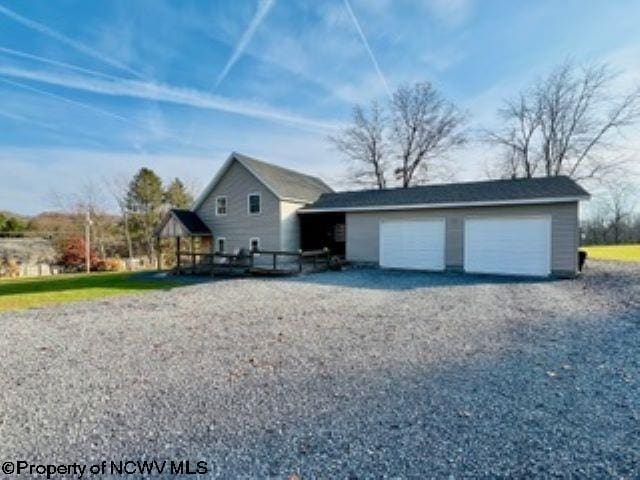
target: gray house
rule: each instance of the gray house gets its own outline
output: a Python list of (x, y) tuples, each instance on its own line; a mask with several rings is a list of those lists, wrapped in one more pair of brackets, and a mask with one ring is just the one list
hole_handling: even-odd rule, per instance
[(172, 210), (159, 227), (160, 237), (176, 237), (176, 231), (182, 237), (213, 237), (213, 244), (204, 243), (216, 252), (233, 253), (242, 248), (247, 250), (254, 249), (288, 251), (297, 251), (300, 247), (300, 229), (297, 211), (318, 199), (321, 194), (333, 191), (322, 180), (233, 152), (195, 202), (190, 212)]
[(379, 190), (335, 192), (318, 178), (302, 174), (238, 154), (233, 153), (197, 200), (190, 212), (181, 211), (170, 214), (160, 227), (161, 236), (175, 236), (172, 232), (180, 231), (182, 235), (195, 235), (213, 238), (213, 242), (204, 244), (214, 251), (232, 252), (240, 248), (291, 251), (327, 248), (349, 261), (375, 264), (388, 268), (442, 271), (447, 270), (495, 274), (545, 276), (574, 276), (577, 271), (577, 252), (579, 244), (578, 219), (579, 201), (589, 199), (589, 194), (571, 179), (564, 177), (487, 181)]

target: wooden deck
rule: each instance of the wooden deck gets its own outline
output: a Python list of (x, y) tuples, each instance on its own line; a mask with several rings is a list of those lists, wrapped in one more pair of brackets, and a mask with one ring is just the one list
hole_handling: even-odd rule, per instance
[(278, 276), (299, 274), (305, 271), (316, 271), (329, 269), (331, 256), (328, 248), (323, 250), (301, 251), (294, 252), (290, 251), (263, 250), (239, 254), (217, 253), (200, 253), (178, 250), (176, 254), (177, 264), (174, 270), (174, 274), (204, 274), (229, 276), (234, 275), (251, 275)]

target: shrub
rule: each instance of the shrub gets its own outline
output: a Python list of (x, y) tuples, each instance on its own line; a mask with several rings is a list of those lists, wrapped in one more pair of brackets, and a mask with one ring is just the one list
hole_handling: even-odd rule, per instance
[(115, 272), (124, 271), (126, 267), (125, 263), (122, 259), (118, 258), (108, 258), (103, 260), (99, 260), (96, 264), (96, 270), (98, 271), (111, 272)]
[[(61, 262), (67, 269), (82, 270), (85, 266), (85, 241), (83, 237), (73, 237), (66, 241), (63, 247), (63, 252)], [(95, 250), (90, 250), (90, 266), (91, 270), (95, 270), (97, 266), (98, 260)]]
[(3, 265), (0, 264), (3, 268), (0, 269), (0, 273), (11, 278), (15, 278), (19, 277), (21, 272), (20, 263), (14, 258), (7, 258), (3, 263), (5, 264)]

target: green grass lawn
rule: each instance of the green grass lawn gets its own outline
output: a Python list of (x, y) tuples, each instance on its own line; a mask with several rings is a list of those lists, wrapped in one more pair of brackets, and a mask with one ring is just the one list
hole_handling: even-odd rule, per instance
[(632, 244), (628, 245), (618, 245), (594, 246), (580, 247), (587, 252), (589, 258), (599, 260), (610, 260), (619, 261), (640, 262), (640, 244)]
[(136, 294), (156, 290), (167, 290), (185, 283), (170, 280), (149, 278), (149, 272), (139, 273), (116, 273), (67, 274), (56, 276), (13, 279), (0, 279), (0, 311), (25, 309), (52, 305), (82, 300), (87, 300), (126, 294)]

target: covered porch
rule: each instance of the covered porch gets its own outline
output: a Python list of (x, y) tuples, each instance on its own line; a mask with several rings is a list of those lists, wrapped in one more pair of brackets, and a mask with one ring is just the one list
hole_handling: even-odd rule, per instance
[(319, 250), (328, 249), (332, 256), (344, 257), (346, 252), (346, 224), (344, 212), (326, 212), (321, 213), (300, 211), (298, 215), (300, 228), (300, 248), (305, 251), (308, 250)]
[[(165, 216), (156, 230), (156, 234), (158, 246), (158, 269), (174, 268), (176, 273), (195, 273), (200, 269), (211, 269), (212, 256), (213, 234), (196, 213), (188, 210), (171, 209)], [(167, 240), (174, 245), (174, 249), (167, 250), (163, 245)]]

